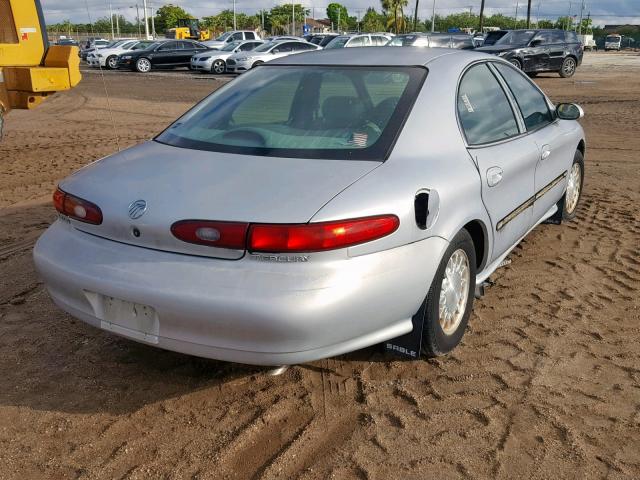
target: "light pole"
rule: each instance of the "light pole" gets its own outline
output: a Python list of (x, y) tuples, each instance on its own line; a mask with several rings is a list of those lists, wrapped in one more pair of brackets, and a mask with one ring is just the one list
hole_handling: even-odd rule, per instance
[(515, 22), (514, 28), (517, 29), (518, 21), (518, 13), (519, 3), (517, 0), (516, 4), (515, 15)]
[(149, 40), (149, 28), (148, 15), (147, 0), (143, 0), (144, 17), (145, 29), (145, 39)]
[(139, 17), (139, 7), (137, 3), (136, 4), (135, 6), (130, 6), (130, 8), (135, 8), (136, 10), (136, 18), (138, 30), (138, 38), (142, 37), (141, 36), (140, 15)]
[(237, 29), (236, 14), (236, 0), (233, 0), (233, 29), (235, 30)]
[(484, 14), (485, 0), (481, 0), (480, 12), (479, 19), (479, 32), (482, 33), (483, 33), (483, 26)]
[(436, 0), (433, 0), (432, 13), (431, 32), (433, 33), (435, 30), (435, 18), (436, 4)]
[(296, 36), (295, 35), (296, 30), (295, 23), (295, 5), (294, 0), (292, 0), (292, 35)]
[(112, 40), (114, 39), (114, 29), (113, 12), (112, 5), (110, 2), (109, 6), (110, 12), (111, 32)]

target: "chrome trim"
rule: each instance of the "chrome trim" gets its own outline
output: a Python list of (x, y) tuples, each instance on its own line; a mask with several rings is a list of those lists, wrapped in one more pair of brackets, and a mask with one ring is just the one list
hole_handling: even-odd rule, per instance
[(567, 172), (565, 171), (531, 197), (524, 202), (502, 219), (496, 224), (496, 231), (500, 231), (506, 225), (527, 209), (535, 204), (534, 203), (547, 193), (558, 184), (567, 176)]

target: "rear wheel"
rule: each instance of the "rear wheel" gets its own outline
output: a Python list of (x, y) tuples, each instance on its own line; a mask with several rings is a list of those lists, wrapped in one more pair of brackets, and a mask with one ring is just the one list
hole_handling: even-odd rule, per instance
[(224, 60), (217, 59), (219, 60), (214, 61), (211, 68), (211, 73), (218, 74), (222, 74), (225, 72), (226, 68), (226, 64)]
[(151, 69), (151, 63), (149, 59), (145, 58), (140, 58), (136, 61), (135, 65), (136, 71), (140, 72), (141, 73), (148, 73)]
[(117, 56), (113, 55), (107, 58), (106, 63), (107, 68), (112, 70), (117, 68)]
[(522, 63), (516, 58), (512, 59), (508, 61), (517, 68), (520, 69), (522, 69)]
[(562, 220), (568, 221), (574, 219), (577, 213), (577, 209), (581, 196), (584, 178), (584, 161), (582, 153), (578, 150), (577, 150), (574, 156), (574, 160), (568, 175), (567, 186), (566, 192), (559, 202), (558, 208), (562, 208)]
[(573, 76), (575, 72), (577, 64), (575, 59), (571, 57), (566, 57), (563, 62), (559, 73), (561, 77), (566, 78)]
[(423, 339), (422, 345), (424, 353), (429, 356), (437, 356), (446, 354), (460, 343), (467, 325), (472, 310), (474, 298), (476, 270), (476, 261), (475, 250), (472, 238), (466, 230), (461, 230), (450, 244), (442, 259), (426, 298), (424, 312)]

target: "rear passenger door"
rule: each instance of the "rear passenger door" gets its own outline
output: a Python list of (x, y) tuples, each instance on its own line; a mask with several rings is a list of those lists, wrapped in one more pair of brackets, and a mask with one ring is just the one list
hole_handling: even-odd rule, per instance
[(550, 32), (549, 55), (549, 70), (560, 70), (564, 59), (567, 48), (566, 43), (564, 30), (556, 30)]
[(501, 77), (485, 61), (473, 65), (463, 74), (458, 87), (457, 102), (457, 113), (466, 141), (469, 153), (476, 163), (480, 175), (482, 198), (492, 223), (493, 243), (492, 260), (507, 252), (532, 226), (532, 212), (535, 168), (539, 157), (539, 149), (533, 140), (524, 134), (523, 126)]

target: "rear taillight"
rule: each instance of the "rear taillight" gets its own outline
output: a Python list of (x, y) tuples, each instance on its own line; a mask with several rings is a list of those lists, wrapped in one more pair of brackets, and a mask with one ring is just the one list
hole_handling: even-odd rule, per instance
[(53, 198), (54, 207), (59, 212), (74, 219), (79, 221), (96, 225), (100, 225), (103, 220), (102, 212), (98, 206), (90, 202), (65, 192), (58, 188), (54, 193)]
[(174, 223), (171, 227), (171, 231), (176, 238), (189, 243), (204, 245), (221, 248), (245, 250), (246, 236), (249, 225), (247, 223), (233, 222), (223, 222), (199, 220), (185, 220)]
[(274, 224), (270, 225), (252, 225), (249, 230), (248, 249), (253, 252), (303, 252), (322, 251), (343, 248), (378, 239), (393, 233), (399, 227), (399, 219), (394, 215), (379, 216), (338, 221), (297, 225)]

